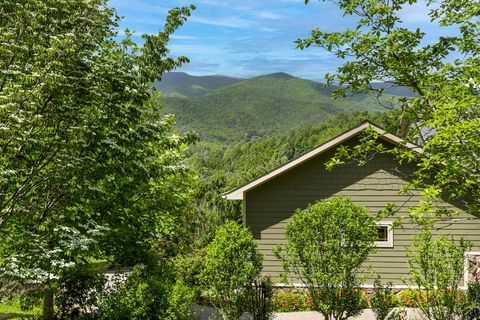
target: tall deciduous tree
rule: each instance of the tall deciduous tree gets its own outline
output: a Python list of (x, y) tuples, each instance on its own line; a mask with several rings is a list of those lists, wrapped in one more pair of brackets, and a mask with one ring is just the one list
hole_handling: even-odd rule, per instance
[[(434, 41), (418, 28), (410, 29), (402, 22), (401, 11), (415, 10), (416, 0), (340, 0), (335, 2), (344, 13), (358, 18), (357, 27), (339, 32), (326, 32), (316, 28), (309, 38), (296, 40), (300, 49), (317, 46), (335, 54), (338, 58), (349, 59), (332, 75), (326, 75), (329, 83), (338, 83), (341, 87), (335, 94), (340, 97), (348, 92), (362, 92), (367, 91), (381, 94), (383, 90), (371, 84), (375, 81), (382, 81), (391, 85), (408, 87), (416, 94), (416, 98), (401, 99), (395, 103), (402, 111), (403, 119), (411, 124), (408, 139), (420, 143), (429, 157), (420, 161), (414, 187), (429, 186), (425, 194), (432, 197), (447, 194), (456, 199), (464, 199), (473, 213), (478, 213), (480, 205), (480, 65), (480, 2), (473, 0), (447, 0), (439, 2), (429, 0), (420, 3), (427, 7), (430, 20), (439, 27), (440, 32), (445, 26), (449, 30), (448, 35), (440, 36)], [(419, 156), (408, 152), (405, 157), (414, 159)]]
[(183, 203), (188, 195), (189, 176), (182, 162), (180, 150), (194, 139), (191, 135), (181, 135), (173, 131), (174, 117), (160, 115), (157, 95), (149, 83), (161, 78), (162, 74), (188, 61), (187, 57), (169, 58), (167, 46), (170, 34), (183, 24), (194, 6), (171, 9), (163, 30), (155, 35), (143, 35), (144, 45), (139, 48), (132, 40), (128, 29), (123, 40), (118, 42), (118, 18), (105, 0), (75, 1), (47, 0), (31, 0), (15, 1), (5, 0), (0, 5), (0, 259), (0, 275), (2, 287), (10, 286), (15, 291), (18, 286), (44, 292), (44, 318), (52, 318), (54, 293), (59, 277), (95, 255), (106, 253), (123, 262), (133, 263), (143, 260), (154, 242), (161, 240), (165, 255), (177, 247), (176, 235)]

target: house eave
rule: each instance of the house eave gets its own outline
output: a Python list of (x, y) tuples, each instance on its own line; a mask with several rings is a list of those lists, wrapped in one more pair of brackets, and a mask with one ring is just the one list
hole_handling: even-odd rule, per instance
[(244, 197), (243, 192), (230, 192), (232, 193), (224, 194), (222, 195), (224, 199), (231, 200), (243, 200)]

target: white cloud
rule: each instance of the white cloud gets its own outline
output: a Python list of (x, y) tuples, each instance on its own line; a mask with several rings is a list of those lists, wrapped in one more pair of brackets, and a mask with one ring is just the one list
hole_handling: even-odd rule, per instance
[(209, 25), (218, 26), (231, 28), (246, 29), (253, 27), (256, 23), (254, 21), (236, 17), (213, 18), (210, 19), (196, 16), (191, 16), (188, 21)]
[(222, 48), (210, 45), (185, 44), (170, 44), (169, 48), (172, 54), (181, 55), (192, 56), (195, 54), (209, 54), (207, 55), (216, 54), (220, 54), (218, 53), (222, 51)]
[(256, 13), (255, 16), (262, 19), (276, 20), (280, 20), (284, 18), (282, 15), (272, 12), (266, 11), (263, 11)]
[(277, 29), (276, 29), (268, 27), (262, 27), (258, 30), (265, 32), (271, 33), (276, 32), (279, 30)]
[(194, 40), (200, 38), (196, 36), (180, 35), (176, 35), (174, 34), (170, 36), (171, 39), (180, 40)]

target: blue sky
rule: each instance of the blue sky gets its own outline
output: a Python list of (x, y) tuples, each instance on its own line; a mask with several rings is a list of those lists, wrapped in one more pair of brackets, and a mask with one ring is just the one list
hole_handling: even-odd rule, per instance
[[(312, 48), (302, 51), (295, 49), (294, 39), (307, 37), (311, 29), (318, 27), (324, 31), (339, 31), (355, 25), (352, 17), (344, 17), (333, 3), (312, 1), (306, 6), (303, 0), (194, 0), (190, 1), (178, 0), (111, 0), (109, 4), (116, 9), (118, 14), (125, 17), (121, 23), (121, 29), (128, 28), (139, 33), (156, 33), (163, 25), (168, 9), (173, 7), (194, 4), (197, 8), (182, 28), (173, 36), (169, 47), (173, 56), (184, 55), (189, 57), (191, 62), (179, 70), (195, 75), (207, 75), (218, 74), (239, 77), (247, 77), (276, 72), (285, 72), (299, 77), (322, 81), (326, 72), (334, 72), (343, 61), (319, 48)], [(430, 39), (437, 37), (441, 30), (429, 23), (426, 8), (422, 3), (403, 11), (401, 16), (408, 27), (419, 27), (426, 31)], [(141, 36), (136, 36), (139, 42)]]

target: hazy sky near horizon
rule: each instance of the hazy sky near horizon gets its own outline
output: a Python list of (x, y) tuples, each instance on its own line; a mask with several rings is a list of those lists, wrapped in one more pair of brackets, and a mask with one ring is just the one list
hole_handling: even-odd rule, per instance
[[(355, 18), (344, 15), (331, 1), (312, 1), (306, 6), (303, 0), (202, 0), (111, 0), (110, 5), (116, 9), (118, 14), (124, 17), (120, 25), (122, 30), (126, 28), (136, 32), (135, 39), (140, 42), (142, 33), (156, 33), (162, 28), (169, 8), (194, 4), (197, 8), (182, 28), (173, 35), (169, 46), (172, 56), (184, 55), (189, 57), (191, 62), (177, 71), (182, 71), (195, 75), (207, 75), (218, 74), (239, 77), (247, 77), (276, 72), (284, 72), (300, 77), (315, 80), (322, 80), (327, 72), (334, 72), (343, 61), (320, 48), (312, 48), (302, 51), (295, 48), (294, 39), (308, 37), (311, 30), (318, 27), (323, 31), (340, 31), (346, 28), (355, 26)], [(421, 3), (399, 13), (405, 24), (411, 28), (419, 27), (427, 33), (427, 42), (453, 31), (446, 29), (441, 29), (430, 23), (426, 7)]]

